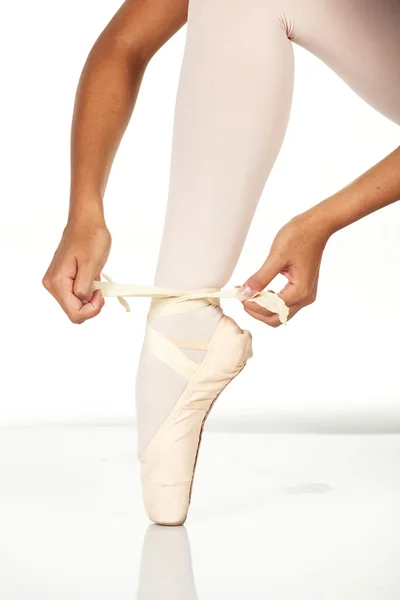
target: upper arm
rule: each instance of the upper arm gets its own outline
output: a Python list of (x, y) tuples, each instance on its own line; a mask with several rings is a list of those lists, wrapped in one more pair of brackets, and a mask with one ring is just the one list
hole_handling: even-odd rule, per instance
[(186, 22), (188, 9), (188, 0), (126, 0), (101, 34), (101, 37), (112, 38), (123, 46), (136, 51), (148, 61)]

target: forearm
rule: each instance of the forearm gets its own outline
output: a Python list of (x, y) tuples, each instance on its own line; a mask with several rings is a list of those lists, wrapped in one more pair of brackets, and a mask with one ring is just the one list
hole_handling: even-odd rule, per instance
[(161, 46), (186, 23), (188, 0), (126, 0), (93, 45), (85, 64), (78, 85), (75, 100), (71, 132), (71, 175), (69, 221), (76, 221), (88, 215), (90, 219), (98, 217), (103, 220), (103, 198), (114, 158), (133, 111), (143, 76), (148, 63)]
[(145, 61), (137, 54), (113, 39), (100, 37), (92, 49), (84, 66), (76, 94), (71, 133), (71, 175), (70, 198), (70, 218), (78, 217), (83, 213), (103, 213), (103, 198), (111, 167), (122, 137), (130, 119), (145, 68)]
[(329, 235), (374, 212), (400, 199), (400, 146), (381, 161), (340, 191), (320, 203), (306, 212), (317, 225), (327, 231)]

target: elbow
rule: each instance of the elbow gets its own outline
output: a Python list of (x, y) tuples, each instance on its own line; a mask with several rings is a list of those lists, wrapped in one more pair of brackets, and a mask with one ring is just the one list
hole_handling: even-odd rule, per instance
[(114, 54), (128, 59), (133, 64), (139, 67), (145, 68), (152, 57), (154, 53), (147, 51), (139, 41), (134, 38), (121, 35), (115, 35), (109, 42), (113, 50)]

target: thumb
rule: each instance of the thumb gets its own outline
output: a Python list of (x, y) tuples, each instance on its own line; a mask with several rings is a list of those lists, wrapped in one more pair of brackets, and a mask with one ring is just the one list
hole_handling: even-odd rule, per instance
[(98, 268), (94, 263), (86, 261), (78, 264), (78, 268), (74, 283), (73, 290), (74, 295), (78, 297), (84, 304), (88, 303), (92, 298), (94, 292), (93, 285), (93, 281), (98, 274)]
[(288, 281), (286, 285), (283, 288), (278, 294), (288, 307), (292, 306), (299, 303), (303, 298), (299, 286), (292, 282)]
[(293, 282), (289, 280), (283, 288), (278, 294), (282, 298), (286, 305), (290, 307), (297, 304), (300, 304), (307, 300), (312, 290), (312, 285), (307, 284), (307, 273), (297, 272)]
[(240, 289), (242, 300), (245, 300), (249, 298), (256, 292), (262, 291), (279, 273), (282, 267), (279, 262), (269, 255), (261, 268), (242, 285)]

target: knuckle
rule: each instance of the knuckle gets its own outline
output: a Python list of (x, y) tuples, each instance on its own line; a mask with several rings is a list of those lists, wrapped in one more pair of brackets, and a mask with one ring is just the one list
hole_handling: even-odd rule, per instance
[(90, 312), (90, 316), (89, 314), (88, 318), (92, 318), (95, 317), (101, 312), (102, 306), (100, 306), (95, 308)]
[(300, 288), (299, 287), (298, 294), (300, 303), (301, 302), (305, 301), (310, 297), (311, 293), (311, 291), (309, 287), (308, 286), (304, 286)]
[(251, 289), (255, 291), (259, 291), (263, 290), (264, 286), (264, 284), (262, 280), (262, 278), (259, 274), (255, 274), (248, 280), (248, 284), (251, 288)]
[(52, 286), (57, 287), (59, 287), (62, 283), (64, 278), (62, 274), (59, 272), (57, 272), (53, 274), (51, 278), (51, 282)]
[(83, 323), (83, 322), (82, 318), (77, 317), (79, 316), (73, 315), (69, 315), (69, 318), (72, 323), (78, 325)]
[(305, 306), (312, 304), (316, 299), (316, 291), (312, 289), (311, 289), (305, 298), (303, 299), (302, 304)]
[(51, 281), (48, 275), (46, 274), (42, 279), (42, 284), (44, 288), (48, 291), (49, 291), (51, 285)]
[(74, 286), (74, 294), (80, 298), (81, 299), (87, 299), (88, 294), (84, 287), (81, 285), (76, 285), (78, 286)]
[(79, 265), (81, 268), (84, 267), (86, 269), (95, 267), (94, 266), (94, 262), (92, 256), (88, 255), (90, 256), (85, 256), (81, 257), (79, 261)]

